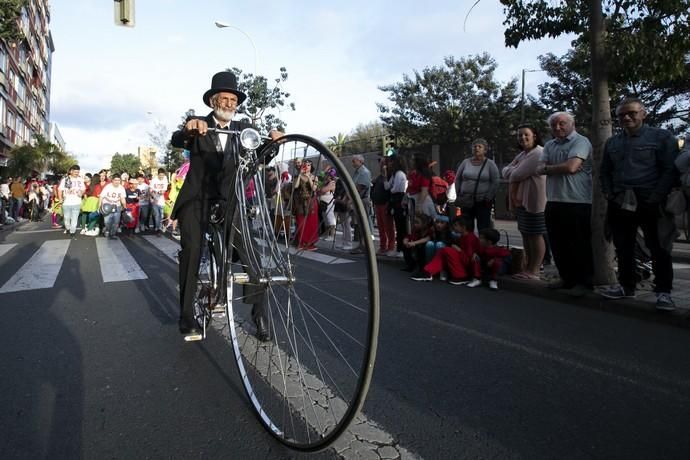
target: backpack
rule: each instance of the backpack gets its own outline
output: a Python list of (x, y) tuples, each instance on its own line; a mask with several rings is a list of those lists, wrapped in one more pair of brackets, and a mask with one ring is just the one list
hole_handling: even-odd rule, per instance
[(445, 204), (447, 201), (447, 193), (449, 186), (447, 182), (442, 178), (438, 176), (432, 176), (430, 185), (429, 192), (433, 200), (437, 204)]

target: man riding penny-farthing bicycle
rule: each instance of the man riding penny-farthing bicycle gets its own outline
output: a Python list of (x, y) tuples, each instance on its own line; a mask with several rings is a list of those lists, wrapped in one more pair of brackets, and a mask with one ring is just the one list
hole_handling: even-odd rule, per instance
[[(230, 192), (231, 184), (236, 172), (233, 157), (241, 147), (236, 139), (227, 134), (208, 130), (215, 129), (239, 131), (252, 126), (247, 120), (233, 120), (237, 107), (246, 99), (246, 95), (238, 89), (237, 78), (232, 72), (224, 71), (213, 75), (211, 88), (203, 94), (203, 102), (214, 110), (206, 116), (189, 118), (182, 130), (176, 131), (172, 136), (172, 146), (180, 148), (185, 147), (191, 151), (189, 170), (172, 212), (172, 219), (177, 219), (181, 236), (179, 260), (180, 311), (179, 326), (180, 332), (187, 341), (200, 340), (203, 334), (194, 316), (194, 301), (197, 285), (197, 273), (200, 261), (204, 233), (214, 206), (223, 210), (234, 197)], [(258, 288), (253, 294), (250, 286), (245, 286), (245, 303), (253, 303), (252, 316), (256, 326), (256, 337), (263, 342), (271, 339), (265, 309), (264, 293)], [(269, 135), (274, 141), (283, 135), (277, 131), (271, 131)], [(236, 255), (243, 259), (242, 247), (238, 246)]]

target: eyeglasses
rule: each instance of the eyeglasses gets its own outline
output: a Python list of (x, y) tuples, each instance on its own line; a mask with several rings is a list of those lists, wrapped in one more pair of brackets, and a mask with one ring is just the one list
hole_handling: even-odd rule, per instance
[(620, 119), (624, 119), (626, 116), (634, 119), (635, 118), (636, 118), (639, 112), (640, 111), (628, 111), (626, 112), (618, 113), (617, 116)]

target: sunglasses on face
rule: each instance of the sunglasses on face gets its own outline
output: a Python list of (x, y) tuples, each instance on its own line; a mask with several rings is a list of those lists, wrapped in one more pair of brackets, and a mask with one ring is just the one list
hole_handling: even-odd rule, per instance
[(632, 119), (636, 118), (639, 113), (639, 111), (628, 111), (626, 112), (618, 113), (617, 116), (619, 119), (623, 119), (627, 117), (632, 118)]

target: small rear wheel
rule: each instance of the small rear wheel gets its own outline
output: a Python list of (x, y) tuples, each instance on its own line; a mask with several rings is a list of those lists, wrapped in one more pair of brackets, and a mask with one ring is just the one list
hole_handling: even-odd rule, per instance
[[(376, 352), (379, 320), (379, 285), (368, 203), (363, 203), (351, 178), (341, 161), (319, 142), (306, 136), (288, 135), (269, 146), (270, 155), (256, 171), (239, 171), (236, 192), (238, 204), (232, 221), (230, 251), (240, 259), (232, 267), (228, 288), (228, 320), (230, 336), (242, 382), (259, 420), (274, 437), (294, 450), (313, 451), (326, 448), (344, 432), (362, 407), (371, 380)], [(262, 342), (255, 337), (255, 317), (264, 315), (272, 339)], [(311, 172), (295, 168), (310, 163)]]

